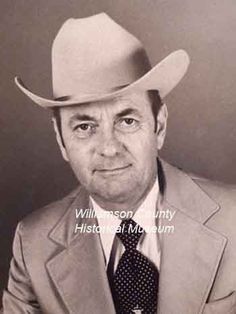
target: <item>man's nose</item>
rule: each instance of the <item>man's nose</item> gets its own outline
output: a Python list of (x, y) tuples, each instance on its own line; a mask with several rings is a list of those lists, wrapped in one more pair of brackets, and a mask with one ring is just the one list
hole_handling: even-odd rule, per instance
[(105, 130), (101, 132), (100, 137), (98, 143), (98, 149), (97, 149), (99, 154), (104, 157), (114, 157), (118, 155), (121, 151), (122, 147), (122, 144), (118, 139), (114, 132), (114, 130)]

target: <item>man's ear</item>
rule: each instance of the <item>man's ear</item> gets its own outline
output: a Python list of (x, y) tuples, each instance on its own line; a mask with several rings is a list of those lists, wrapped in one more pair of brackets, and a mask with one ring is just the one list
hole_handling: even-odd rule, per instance
[(167, 122), (168, 116), (168, 112), (166, 104), (164, 103), (160, 108), (157, 117), (157, 148), (159, 151), (162, 147), (163, 146), (166, 134)]
[(63, 145), (61, 135), (58, 129), (58, 126), (55, 118), (53, 117), (52, 119), (54, 130), (56, 134), (56, 139), (60, 149), (62, 155), (64, 160), (68, 162), (69, 161), (66, 150), (65, 146)]

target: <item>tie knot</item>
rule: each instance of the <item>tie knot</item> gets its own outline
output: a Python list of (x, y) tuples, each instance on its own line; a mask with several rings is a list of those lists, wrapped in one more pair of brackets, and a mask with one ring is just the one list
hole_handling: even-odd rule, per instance
[(128, 220), (123, 220), (120, 225), (120, 227), (116, 233), (116, 234), (122, 242), (125, 247), (125, 249), (129, 250), (133, 250), (137, 248), (136, 247), (140, 238), (144, 231), (144, 229), (140, 226), (133, 220), (131, 219), (126, 219)]

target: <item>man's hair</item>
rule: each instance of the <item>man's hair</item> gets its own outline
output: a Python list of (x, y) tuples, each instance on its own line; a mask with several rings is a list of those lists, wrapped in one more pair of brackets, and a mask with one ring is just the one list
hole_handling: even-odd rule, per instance
[(162, 100), (159, 94), (159, 91), (157, 90), (148, 90), (147, 92), (150, 100), (151, 102), (151, 107), (154, 119), (154, 131), (156, 134), (157, 130), (157, 116), (160, 109), (163, 104)]
[[(157, 130), (157, 116), (160, 109), (163, 103), (158, 91), (156, 90), (151, 90), (147, 91), (149, 99), (150, 99), (151, 103), (151, 109), (153, 114), (154, 120), (154, 132), (158, 131)], [(62, 133), (62, 127), (60, 111), (60, 107), (52, 107), (52, 113), (57, 125), (58, 130), (63, 146), (65, 146)]]
[(52, 112), (52, 115), (56, 122), (57, 127), (59, 135), (60, 135), (61, 141), (63, 146), (65, 147), (65, 145), (62, 133), (62, 125), (60, 111), (60, 107), (53, 107), (51, 108)]

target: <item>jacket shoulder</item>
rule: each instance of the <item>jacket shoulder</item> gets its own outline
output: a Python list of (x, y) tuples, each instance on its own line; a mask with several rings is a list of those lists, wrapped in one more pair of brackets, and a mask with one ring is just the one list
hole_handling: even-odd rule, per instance
[(80, 186), (61, 199), (51, 203), (45, 206), (34, 211), (21, 220), (19, 224), (21, 230), (27, 230), (27, 233), (34, 233), (36, 230), (39, 237), (39, 232), (43, 233), (44, 235), (51, 230), (52, 226), (56, 224), (64, 214), (70, 206), (80, 191)]
[(218, 204), (218, 211), (211, 217), (209, 219), (206, 224), (212, 229), (227, 237), (230, 243), (228, 245), (235, 249), (236, 241), (236, 231), (235, 227), (236, 215), (236, 185), (232, 185), (219, 182), (216, 182), (201, 178), (196, 178), (192, 178), (196, 184), (213, 200)]
[(236, 203), (236, 184), (228, 184), (221, 182), (216, 181), (212, 181), (208, 179), (191, 175), (190, 176), (192, 179), (204, 192), (208, 194), (210, 198), (214, 199), (219, 205), (225, 205), (228, 207), (233, 207), (235, 210), (235, 214), (236, 212), (236, 207), (235, 209)]

